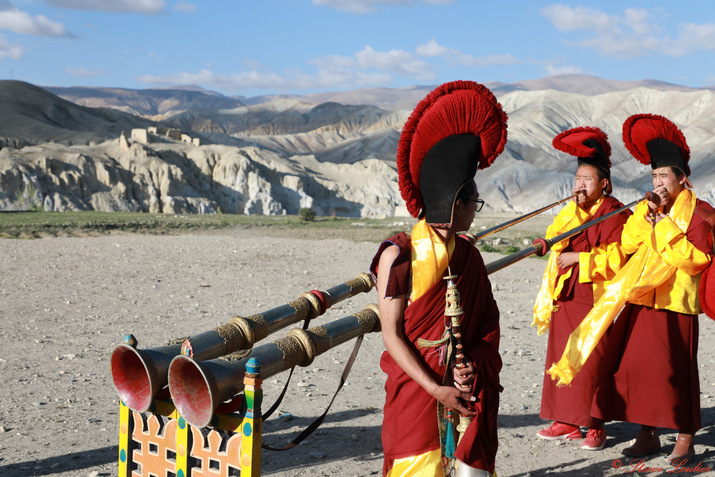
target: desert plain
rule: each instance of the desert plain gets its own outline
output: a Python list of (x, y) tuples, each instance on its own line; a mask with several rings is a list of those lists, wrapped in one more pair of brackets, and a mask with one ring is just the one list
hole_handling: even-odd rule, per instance
[[(134, 334), (141, 349), (164, 345), (170, 340), (215, 328), (235, 315), (246, 316), (287, 303), (312, 289), (325, 290), (367, 271), (378, 243), (340, 238), (321, 239), (269, 235), (257, 229), (235, 229), (178, 235), (113, 234), (89, 237), (52, 237), (30, 240), (0, 239), (0, 376), (0, 476), (96, 477), (117, 475), (119, 403), (110, 372), (110, 354), (126, 333)], [(546, 337), (537, 335), (531, 326), (531, 311), (546, 261), (531, 257), (489, 276), (501, 314), (502, 393), (500, 406), (498, 476), (672, 475), (664, 459), (672, 449), (676, 431), (661, 430), (662, 453), (640, 461), (624, 457), (620, 452), (635, 435), (639, 426), (627, 423), (607, 423), (608, 441), (602, 452), (582, 451), (579, 441), (543, 441), (534, 434), (549, 423), (539, 417)], [(385, 377), (378, 365), (383, 346), (379, 333), (366, 335), (350, 375), (322, 426), (298, 446), (283, 452), (263, 451), (262, 474), (277, 476), (381, 476), (382, 458), (380, 435)], [(273, 416), (264, 423), (264, 442), (275, 447), (285, 445), (327, 408), (353, 345), (351, 341), (318, 356), (310, 366), (297, 368), (281, 407), (284, 419)], [(715, 322), (701, 314), (699, 360), (703, 427), (695, 437), (696, 461), (674, 473), (705, 474), (715, 466), (715, 356), (711, 347), (715, 333)], [(342, 302), (314, 321), (318, 324), (354, 313), (378, 299), (374, 290)], [(264, 408), (277, 398), (288, 374), (284, 373), (264, 380)], [(482, 253), (487, 263), (504, 256), (496, 253)]]

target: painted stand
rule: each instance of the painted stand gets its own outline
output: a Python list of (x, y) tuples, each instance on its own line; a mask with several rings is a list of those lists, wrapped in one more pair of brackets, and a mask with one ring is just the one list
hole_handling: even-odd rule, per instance
[(132, 411), (120, 400), (119, 465), (118, 476), (123, 477), (166, 477), (237, 476), (248, 477), (259, 476), (261, 471), (262, 417), (261, 410), (262, 396), (259, 360), (252, 358), (246, 365), (244, 396), (246, 407), (242, 413), (216, 414), (211, 427), (197, 428), (188, 424), (178, 413), (171, 400), (154, 399), (148, 413), (139, 413)]

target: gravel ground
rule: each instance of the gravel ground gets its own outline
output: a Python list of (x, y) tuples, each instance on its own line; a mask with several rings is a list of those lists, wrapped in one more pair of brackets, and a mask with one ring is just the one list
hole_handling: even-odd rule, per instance
[[(265, 236), (256, 231), (234, 230), (225, 232), (173, 236), (125, 235), (0, 241), (0, 335), (4, 349), (0, 356), (0, 468), (1, 476), (108, 476), (117, 474), (118, 424), (118, 399), (110, 373), (110, 353), (126, 333), (133, 333), (142, 349), (162, 345), (172, 339), (212, 329), (235, 315), (248, 315), (292, 301), (308, 290), (330, 288), (366, 271), (377, 244), (340, 239), (312, 240)], [(546, 341), (531, 328), (531, 310), (545, 262), (532, 257), (490, 276), (502, 317), (503, 393), (501, 397), (498, 465), (498, 476), (583, 475), (620, 475), (639, 471), (639, 475), (666, 475), (664, 456), (670, 452), (676, 435), (671, 429), (662, 431), (663, 453), (646, 460), (639, 468), (619, 453), (637, 431), (637, 426), (625, 423), (609, 423), (607, 448), (599, 452), (582, 451), (578, 442), (551, 442), (535, 439), (536, 431), (548, 424), (538, 418)], [(263, 451), (264, 476), (380, 475), (382, 467), (380, 436), (384, 378), (378, 364), (383, 347), (379, 334), (367, 335), (346, 385), (336, 399), (323, 425), (302, 444), (286, 452)], [(277, 447), (286, 444), (326, 409), (353, 344), (347, 343), (316, 358), (308, 368), (297, 368), (280, 409), (293, 417), (288, 420), (270, 418), (264, 425), (264, 442)], [(715, 356), (707, 343), (714, 341), (715, 323), (701, 314), (700, 371), (704, 428), (695, 437), (700, 469), (715, 468), (713, 423), (715, 419)], [(356, 312), (378, 299), (373, 291), (338, 304), (315, 323), (321, 323)], [(276, 399), (287, 375), (283, 374), (265, 380), (264, 410)], [(487, 264), (502, 255), (484, 254)]]

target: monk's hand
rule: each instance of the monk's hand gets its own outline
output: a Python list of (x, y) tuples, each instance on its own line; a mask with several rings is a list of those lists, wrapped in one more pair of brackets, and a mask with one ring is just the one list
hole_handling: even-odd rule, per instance
[(467, 402), (475, 402), (476, 398), (470, 394), (459, 390), (452, 386), (439, 386), (433, 396), (446, 407), (455, 411), (458, 411), (461, 415), (468, 416), (475, 416), (476, 412), (469, 409), (465, 404)]
[(558, 266), (562, 269), (567, 269), (579, 263), (579, 252), (566, 252), (560, 254), (557, 258), (557, 262)]
[(652, 191), (646, 193), (646, 197), (648, 200), (648, 206), (651, 213), (655, 214), (658, 210), (662, 210), (662, 207), (668, 204), (670, 199), (669, 193), (666, 187), (662, 186), (658, 187)]
[(667, 216), (662, 212), (650, 212), (646, 217), (646, 219), (653, 227), (664, 218)]
[(463, 363), (461, 368), (453, 367), (453, 377), (455, 384), (455, 388), (462, 390), (470, 390), (475, 379), (476, 370), (473, 363), (470, 361)]
[(572, 199), (577, 205), (581, 205), (585, 203), (587, 199), (586, 190), (584, 189), (579, 188), (579, 189), (574, 188), (572, 191), (575, 195), (576, 196)]

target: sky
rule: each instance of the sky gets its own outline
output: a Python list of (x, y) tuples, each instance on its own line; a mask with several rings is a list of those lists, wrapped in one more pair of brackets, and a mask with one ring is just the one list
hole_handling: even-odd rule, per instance
[(439, 0), (0, 0), (0, 79), (23, 80), (39, 86), (94, 86), (141, 89), (192, 84), (230, 96), (255, 96), (269, 94), (302, 94), (374, 87), (393, 88), (436, 84), (456, 80), (515, 82), (560, 74), (584, 74), (612, 80), (632, 81), (651, 79), (692, 87), (715, 85), (715, 3), (710, 0), (630, 0), (587, 2)]

